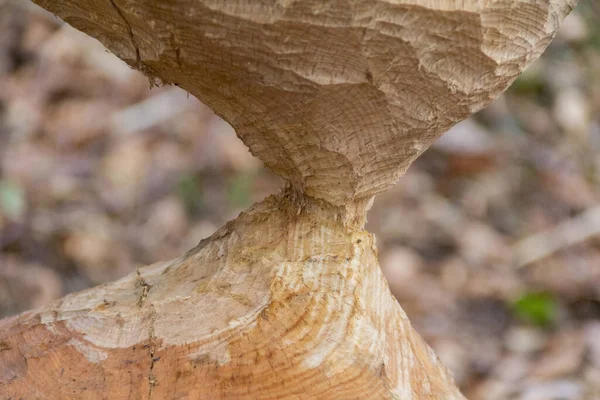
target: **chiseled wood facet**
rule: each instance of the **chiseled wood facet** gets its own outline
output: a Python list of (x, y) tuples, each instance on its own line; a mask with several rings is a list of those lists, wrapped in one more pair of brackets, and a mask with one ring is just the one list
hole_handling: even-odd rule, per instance
[(541, 53), (576, 0), (358, 0), (354, 1), (290, 0), (34, 0), (70, 24), (96, 38), (122, 59), (154, 80), (178, 84), (211, 107), (234, 127), (251, 151), (288, 182), (284, 191), (252, 207), (179, 259), (142, 268), (119, 281), (67, 296), (51, 306), (0, 321), (0, 399), (449, 399), (463, 399), (448, 373), (414, 330), (388, 288), (378, 265), (374, 238), (362, 229), (373, 196), (393, 184), (438, 135), (494, 99)]
[(202, 399), (463, 399), (443, 366), (411, 326), (404, 312), (390, 293), (377, 262), (373, 236), (365, 231), (348, 229), (342, 222), (342, 210), (319, 203), (296, 204), (287, 190), (252, 207), (180, 259), (143, 268), (117, 282), (65, 297), (51, 306), (0, 322), (0, 366), (0, 398), (97, 399), (179, 398)]
[(506, 88), (531, 61), (537, 59), (576, 0), (279, 0), (168, 0), (35, 0), (39, 4), (54, 12), (73, 26), (97, 38), (118, 56), (150, 76), (178, 84), (212, 108), (235, 128), (238, 135), (264, 163), (306, 194), (339, 205), (370, 197), (392, 185), (433, 140), (459, 121), (486, 105)]

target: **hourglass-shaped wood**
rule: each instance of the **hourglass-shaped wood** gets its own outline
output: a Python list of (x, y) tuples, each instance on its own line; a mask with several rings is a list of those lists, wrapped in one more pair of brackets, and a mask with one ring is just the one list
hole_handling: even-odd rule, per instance
[(250, 208), (179, 259), (143, 268), (117, 282), (68, 296), (47, 307), (0, 321), (0, 398), (123, 399), (462, 399), (449, 374), (411, 326), (405, 314), (390, 293), (380, 269), (373, 237), (362, 229), (373, 196), (391, 186), (436, 137), (495, 98), (544, 50), (561, 21), (575, 4), (574, 0), (383, 0), (331, 1), (289, 0), (35, 0), (39, 4), (100, 41), (121, 58), (153, 79), (182, 86), (229, 122), (252, 152), (288, 182), (281, 192)]

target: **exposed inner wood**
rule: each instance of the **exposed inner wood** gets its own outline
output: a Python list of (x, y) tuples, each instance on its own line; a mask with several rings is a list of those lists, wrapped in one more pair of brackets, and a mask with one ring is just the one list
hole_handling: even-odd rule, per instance
[(374, 238), (362, 229), (373, 196), (393, 184), (437, 136), (496, 97), (545, 49), (560, 22), (575, 4), (575, 0), (361, 0), (357, 1), (261, 0), (35, 0), (39, 4), (103, 43), (115, 54), (150, 77), (181, 86), (210, 106), (230, 123), (255, 155), (288, 181), (286, 189), (251, 208), (180, 259), (143, 268), (116, 282), (71, 295), (48, 307), (0, 321), (0, 398), (93, 399), (451, 399), (462, 399), (446, 370), (414, 330), (390, 291), (378, 266)]
[(459, 121), (486, 105), (507, 87), (531, 61), (537, 59), (576, 0), (409, 0), (313, 1), (255, 0), (247, 1), (191, 0), (155, 1), (111, 0), (35, 0), (38, 4), (54, 12), (73, 26), (97, 38), (118, 56), (150, 76), (178, 84), (197, 97), (230, 123), (254, 154), (303, 193), (339, 205), (370, 197), (392, 185), (433, 140)]
[(379, 267), (373, 236), (365, 231), (348, 229), (341, 221), (341, 211), (321, 203), (297, 204), (287, 190), (251, 208), (179, 259), (142, 268), (120, 281), (66, 297), (49, 307), (0, 322), (0, 397), (21, 396), (25, 398), (87, 398), (176, 398), (285, 399), (308, 398), (331, 399), (392, 399), (397, 398), (462, 399), (444, 367), (415, 331), (389, 290)]

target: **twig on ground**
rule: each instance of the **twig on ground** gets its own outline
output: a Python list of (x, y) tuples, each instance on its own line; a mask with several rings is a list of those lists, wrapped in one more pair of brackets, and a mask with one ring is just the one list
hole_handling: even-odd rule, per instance
[(534, 234), (519, 241), (513, 247), (513, 253), (515, 258), (516, 266), (520, 268), (527, 266), (548, 256), (555, 253), (560, 250), (582, 242), (596, 235), (600, 235), (600, 205), (589, 209), (581, 214), (573, 218), (563, 222), (549, 230)]
[(173, 88), (146, 99), (114, 114), (110, 117), (110, 122), (112, 126), (112, 132), (126, 135), (135, 133), (152, 127), (166, 121), (189, 108), (198, 101), (194, 98), (188, 98), (188, 94), (180, 88)]

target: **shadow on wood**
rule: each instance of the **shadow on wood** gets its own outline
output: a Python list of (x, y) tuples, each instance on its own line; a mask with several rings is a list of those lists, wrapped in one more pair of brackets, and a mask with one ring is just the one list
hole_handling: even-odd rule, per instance
[(495, 98), (544, 50), (561, 21), (575, 4), (574, 0), (481, 0), (327, 1), (246, 1), (36, 0), (39, 4), (105, 44), (111, 51), (155, 82), (177, 83), (211, 107), (230, 123), (255, 155), (287, 181), (285, 189), (248, 210), (179, 259), (142, 268), (119, 281), (67, 296), (51, 306), (0, 321), (0, 396), (10, 398), (79, 399), (83, 398), (335, 399), (462, 399), (447, 371), (414, 330), (388, 288), (378, 265), (374, 238), (362, 229), (374, 195), (391, 186), (436, 137)]

